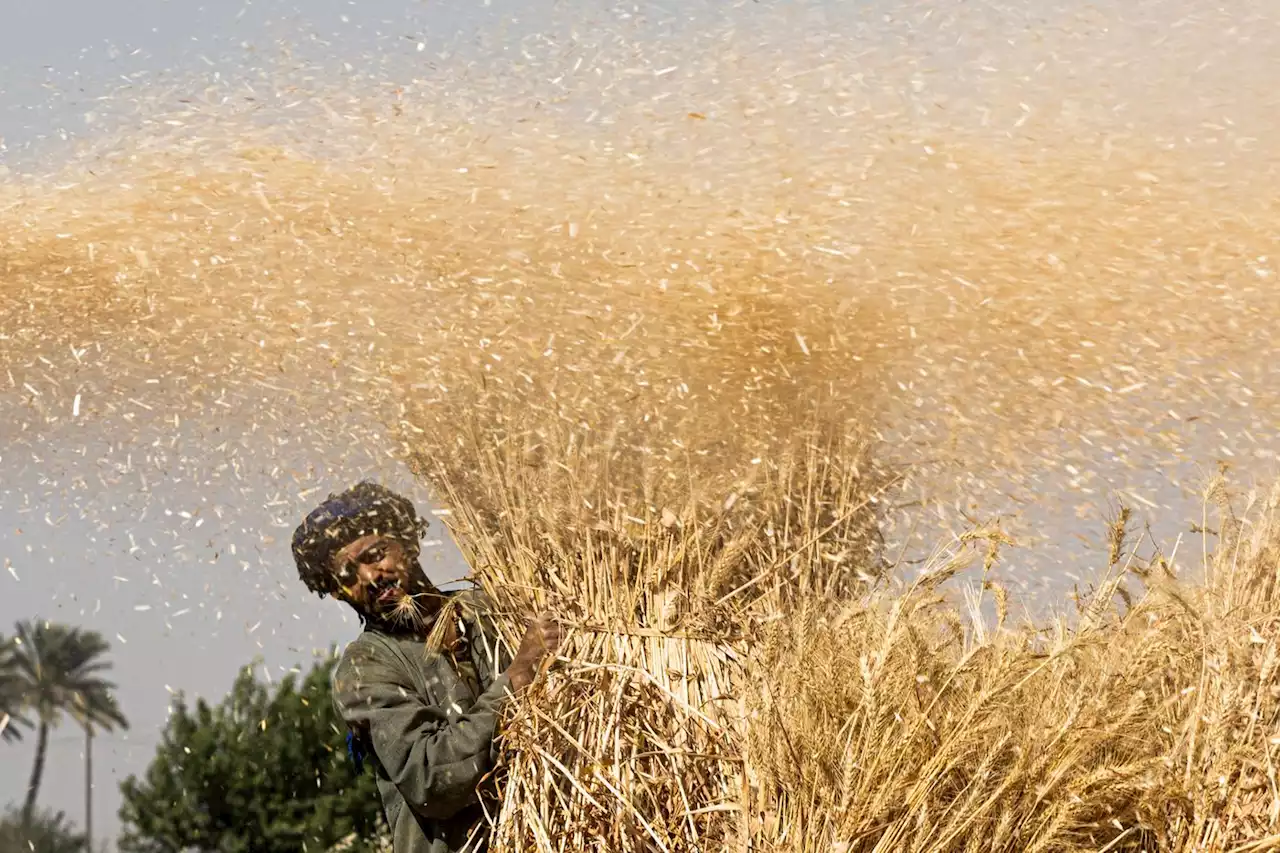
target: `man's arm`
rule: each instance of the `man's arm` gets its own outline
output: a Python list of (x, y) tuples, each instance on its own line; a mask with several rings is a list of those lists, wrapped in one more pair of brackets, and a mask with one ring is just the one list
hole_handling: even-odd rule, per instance
[(557, 652), (563, 635), (554, 618), (544, 614), (533, 619), (510, 665), (476, 701), (468, 713), (451, 722), (443, 708), (431, 705), (415, 692), (409, 677), (368, 648), (353, 644), (337, 667), (333, 681), (333, 701), (350, 729), (368, 732), (371, 745), (380, 763), (410, 808), (427, 819), (447, 819), (477, 800), (476, 787), (493, 766), (495, 756), (492, 747), (502, 706), (507, 697), (524, 689), (534, 678), (539, 662)]
[(468, 713), (450, 723), (445, 709), (426, 702), (397, 668), (381, 660), (368, 649), (351, 648), (348, 657), (341, 662), (334, 677), (334, 702), (349, 727), (368, 733), (370, 744), (385, 772), (404, 798), (406, 805), (424, 819), (447, 819), (477, 800), (476, 787), (492, 767), (491, 746), (495, 736), (499, 713), (511, 687), (508, 675), (501, 675), (477, 700)]

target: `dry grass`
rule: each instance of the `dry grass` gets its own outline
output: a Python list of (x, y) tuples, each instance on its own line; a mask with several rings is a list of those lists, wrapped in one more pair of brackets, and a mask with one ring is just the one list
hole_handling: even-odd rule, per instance
[[(496, 819), (499, 848), (510, 850), (1007, 850), (1230, 850), (1280, 828), (1280, 805), (1270, 773), (1277, 710), (1268, 683), (1274, 668), (1274, 505), (1255, 507), (1252, 528), (1227, 517), (1206, 583), (1179, 581), (1167, 559), (1136, 557), (1125, 509), (1110, 530), (1102, 582), (1060, 619), (1038, 626), (1012, 621), (1008, 592), (992, 578), (1004, 536), (997, 528), (970, 530), (911, 579), (880, 548), (881, 498), (900, 474), (874, 464), (859, 421), (856, 338), (839, 332), (836, 306), (795, 313), (763, 293), (724, 288), (712, 296), (692, 289), (679, 300), (613, 290), (609, 305), (635, 305), (624, 323), (578, 289), (544, 293), (532, 321), (507, 318), (500, 362), (408, 393), (400, 427), (420, 473), (437, 487), (464, 555), (516, 632), (522, 615), (550, 605), (572, 628), (563, 657), (506, 730), (505, 806)], [(660, 387), (715, 390), (702, 396), (671, 390), (650, 417), (635, 417), (636, 378)], [(537, 344), (551, 315), (570, 352), (553, 360)], [(983, 561), (978, 574), (966, 570), (976, 548)]]
[[(1223, 518), (1205, 580), (1177, 578), (1171, 561), (1158, 554), (1141, 560), (1129, 542), (1126, 511), (1113, 526), (1111, 558), (1099, 586), (1060, 618), (1034, 625), (1011, 620), (1006, 591), (987, 578), (1004, 538), (997, 528), (976, 530), (936, 557), (904, 590), (886, 582), (866, 533), (876, 516), (864, 498), (877, 482), (855, 447), (820, 448), (813, 436), (759, 466), (766, 474), (729, 509), (691, 491), (678, 511), (636, 499), (640, 488), (608, 479), (598, 447), (535, 465), (513, 448), (478, 458), (471, 477), (457, 481), (434, 469), (454, 511), (451, 524), (480, 579), (510, 616), (550, 602), (573, 627), (565, 654), (506, 730), (505, 800), (496, 829), (503, 850), (1123, 850), (1212, 851), (1273, 849), (1280, 841), (1280, 797), (1274, 767), (1280, 730), (1277, 564), (1280, 494), (1251, 506), (1248, 521), (1235, 518), (1220, 481), (1211, 490)], [(965, 570), (975, 554), (985, 559), (978, 579)]]
[(1280, 710), (1275, 679), (1278, 652), (1275, 544), (1279, 534), (1276, 496), (1256, 507), (1249, 523), (1233, 522), (1229, 516), (1205, 583), (1179, 581), (1160, 558), (1152, 565), (1129, 563), (1128, 579), (1147, 588), (1138, 600), (1122, 590), (1123, 566), (1082, 603), (1076, 619), (1038, 627), (993, 625), (973, 608), (965, 618), (936, 597), (936, 588), (955, 568), (954, 555), (940, 562), (904, 596), (877, 596), (855, 605), (813, 605), (773, 630), (760, 655), (767, 677), (757, 680), (763, 725), (752, 727), (750, 756), (763, 784), (757, 808), (794, 833), (782, 849), (828, 850), (836, 841), (857, 850), (1264, 850), (1280, 845), (1280, 798), (1274, 770)]
[[(1220, 482), (1211, 490), (1225, 525), (1205, 582), (1178, 580), (1171, 559), (1136, 556), (1126, 508), (1108, 532), (1107, 560), (1097, 589), (1048, 624), (1017, 623), (994, 570), (1007, 539), (998, 528), (971, 529), (911, 578), (882, 551), (883, 497), (903, 473), (876, 464), (859, 416), (871, 398), (851, 365), (865, 364), (856, 336), (841, 332), (840, 307), (812, 292), (809, 311), (795, 311), (763, 291), (723, 286), (713, 293), (691, 288), (675, 299), (642, 290), (523, 289), (539, 299), (537, 312), (502, 316), (501, 359), (406, 392), (399, 427), (418, 469), (452, 511), (448, 522), (478, 580), (494, 597), (514, 640), (524, 614), (551, 606), (572, 629), (563, 656), (505, 730), (504, 807), (495, 818), (499, 850), (1234, 850), (1280, 828), (1280, 802), (1269, 770), (1278, 719), (1268, 681), (1274, 668), (1274, 503), (1252, 507), (1253, 527), (1231, 520)], [(649, 406), (637, 404), (637, 386), (669, 389)], [(543, 336), (565, 338), (565, 353), (539, 347)]]

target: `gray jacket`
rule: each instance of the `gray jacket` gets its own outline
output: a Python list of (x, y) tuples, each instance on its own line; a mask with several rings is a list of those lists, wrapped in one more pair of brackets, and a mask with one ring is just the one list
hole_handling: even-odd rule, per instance
[(394, 635), (368, 628), (345, 649), (332, 677), (332, 696), (336, 709), (374, 766), (395, 853), (471, 853), (485, 849), (483, 795), (491, 815), (497, 803), (481, 785), (495, 765), (496, 753), (494, 742), (499, 714), (508, 696), (508, 678), (502, 673), (511, 662), (487, 613), (488, 601), (476, 591), (457, 593), (467, 646), (456, 653), (460, 663), (469, 658), (474, 667), (474, 680), (445, 651), (429, 652), (421, 637)]

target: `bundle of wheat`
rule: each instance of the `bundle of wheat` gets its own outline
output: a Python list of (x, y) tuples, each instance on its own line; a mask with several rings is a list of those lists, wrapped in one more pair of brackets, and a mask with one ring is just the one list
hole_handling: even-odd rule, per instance
[[(498, 417), (490, 409), (418, 458), (419, 470), (439, 487), (463, 553), (515, 633), (521, 615), (548, 605), (564, 616), (571, 633), (561, 658), (512, 717), (504, 733), (503, 807), (494, 817), (498, 850), (1011, 851), (1235, 851), (1275, 849), (1280, 810), (1273, 780), (1280, 719), (1277, 689), (1276, 498), (1246, 521), (1235, 517), (1215, 485), (1223, 516), (1204, 580), (1180, 578), (1160, 552), (1139, 560), (1124, 511), (1112, 530), (1103, 579), (1072, 615), (1032, 624), (1012, 620), (1007, 593), (989, 574), (1005, 538), (998, 528), (971, 530), (938, 555), (905, 590), (879, 583), (873, 498), (879, 474), (865, 463), (865, 446), (813, 429), (746, 465), (700, 470), (730, 497), (654, 474), (621, 437), (598, 444), (539, 415)], [(981, 581), (959, 607), (947, 595), (982, 542), (988, 546)], [(570, 447), (556, 458), (534, 449)], [(725, 471), (753, 472), (734, 483)]]
[[(416, 464), (450, 509), (448, 523), (474, 574), (515, 636), (523, 616), (547, 606), (557, 612), (570, 630), (559, 660), (506, 727), (503, 807), (496, 819), (495, 840), (500, 850), (708, 850), (746, 844), (752, 831), (742, 807), (749, 778), (742, 765), (748, 719), (744, 700), (753, 638), (792, 601), (812, 596), (844, 596), (874, 578), (878, 545), (871, 469), (866, 466), (865, 445), (855, 436), (815, 428), (792, 436), (768, 456), (701, 466), (707, 476), (676, 480), (660, 475), (627, 435), (599, 443), (549, 419), (489, 408), (461, 423), (451, 416), (439, 442), (430, 440), (441, 422), (422, 410), (408, 416), (421, 430)], [(561, 457), (547, 457), (541, 448), (570, 447)]]

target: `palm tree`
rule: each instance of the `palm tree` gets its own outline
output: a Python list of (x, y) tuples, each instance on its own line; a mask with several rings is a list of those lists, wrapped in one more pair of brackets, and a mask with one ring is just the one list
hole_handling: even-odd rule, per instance
[[(37, 620), (19, 623), (12, 650), (22, 698), (21, 706), (34, 715), (38, 733), (35, 759), (22, 811), (23, 824), (30, 824), (43, 774), (50, 731), (65, 713), (84, 727), (88, 744), (94, 730), (108, 731), (129, 726), (114, 697), (115, 685), (100, 676), (111, 664), (103, 658), (109, 647), (99, 633)], [(86, 748), (86, 833), (91, 827), (91, 754)]]

